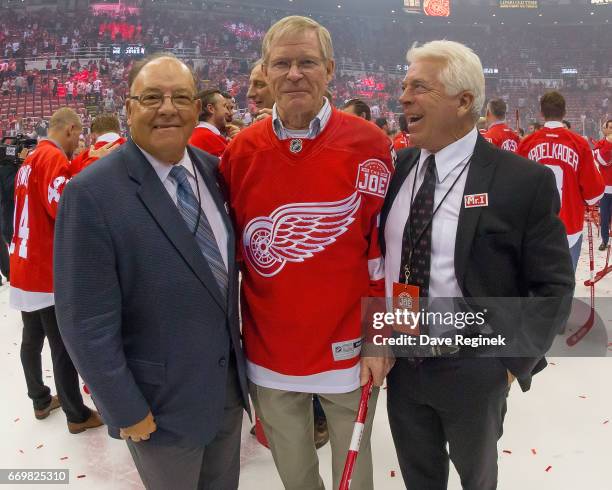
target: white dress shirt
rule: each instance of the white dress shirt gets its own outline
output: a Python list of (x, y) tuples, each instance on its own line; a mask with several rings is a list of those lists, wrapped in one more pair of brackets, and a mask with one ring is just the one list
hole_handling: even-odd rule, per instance
[[(432, 223), (432, 241), (429, 292), (429, 298), (446, 298), (463, 297), (455, 273), (455, 247), (457, 228), (469, 166), (469, 161), (473, 153), (479, 132), (475, 128), (461, 139), (449, 145), (435, 154), (437, 180), (435, 188), (434, 211), (460, 174), (458, 180), (434, 216)], [(386, 297), (393, 297), (393, 282), (399, 281), (401, 262), (402, 243), (404, 230), (410, 212), (410, 202), (414, 180), (414, 174), (417, 169), (415, 164), (404, 181), (390, 209), (384, 232), (386, 247), (385, 270)], [(414, 198), (424, 179), (426, 171), (425, 161), (431, 153), (421, 149)], [(461, 175), (461, 172), (466, 165), (468, 166)]]
[[(197, 188), (199, 187), (200, 201), (202, 210), (209, 222), (226, 269), (228, 268), (228, 231), (224, 223), (220, 212), (212, 197), (212, 196), (199, 172), (197, 172), (198, 185), (196, 182), (194, 174), (194, 165), (191, 160), (187, 151), (185, 150), (183, 157), (176, 165), (182, 165), (187, 171), (188, 179), (195, 196), (198, 196)], [(177, 204), (177, 184), (169, 175), (173, 165), (171, 164), (163, 163), (139, 147), (142, 152), (155, 171), (175, 204)]]

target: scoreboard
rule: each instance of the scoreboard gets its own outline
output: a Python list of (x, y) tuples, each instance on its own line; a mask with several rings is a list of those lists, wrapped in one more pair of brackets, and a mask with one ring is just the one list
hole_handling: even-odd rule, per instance
[(499, 0), (499, 8), (518, 9), (538, 9), (538, 0)]

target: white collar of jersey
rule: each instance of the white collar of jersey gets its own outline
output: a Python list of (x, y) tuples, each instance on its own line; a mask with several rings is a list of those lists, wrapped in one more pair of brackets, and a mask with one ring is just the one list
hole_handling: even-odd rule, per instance
[(489, 125), (489, 129), (494, 126), (498, 125), (502, 125), (506, 123), (506, 121), (504, 120), (499, 120), (494, 122)]
[[(458, 165), (467, 161), (472, 156), (477, 140), (479, 133), (475, 127), (463, 137), (447, 146), (435, 154), (436, 168), (439, 183), (443, 182), (453, 169)], [(419, 161), (419, 169), (424, 168), (424, 162), (432, 153), (422, 148)]]
[(121, 136), (118, 134), (114, 132), (109, 132), (104, 134), (97, 138), (96, 143), (101, 142), (109, 143), (117, 141)]
[(562, 122), (558, 121), (547, 121), (546, 123), (545, 121), (544, 127), (551, 129), (562, 128), (564, 127)]
[(276, 102), (273, 106), (272, 117), (273, 129), (279, 140), (284, 140), (292, 138), (314, 139), (323, 131), (331, 116), (332, 110), (331, 105), (326, 97), (323, 97), (324, 103), (322, 107), (314, 119), (310, 122), (308, 130), (290, 130), (285, 128), (278, 115)]
[[(151, 165), (158, 176), (162, 183), (165, 182), (168, 177), (170, 172), (174, 165), (170, 163), (164, 163), (157, 159), (137, 145), (140, 150)], [(175, 164), (178, 165), (182, 165), (187, 170), (189, 174), (193, 176), (193, 173), (191, 169), (191, 161), (188, 153), (185, 148), (184, 154), (180, 161)]]
[(207, 122), (202, 121), (195, 127), (198, 128), (204, 128), (208, 129), (215, 134), (221, 137), (221, 133), (219, 129), (215, 126)]

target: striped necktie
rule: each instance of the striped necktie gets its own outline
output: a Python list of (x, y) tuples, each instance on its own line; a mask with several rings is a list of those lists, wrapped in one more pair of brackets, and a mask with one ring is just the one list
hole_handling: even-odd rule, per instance
[[(228, 281), (228, 273), (224, 263), (216, 240), (209, 222), (204, 212), (200, 209), (200, 215), (199, 222), (195, 238), (202, 253), (206, 259), (221, 291), (223, 298), (227, 299)], [(193, 232), (198, 221), (199, 203), (188, 180), (187, 171), (184, 166), (176, 164), (170, 172), (170, 176), (177, 184), (177, 206), (189, 230)]]

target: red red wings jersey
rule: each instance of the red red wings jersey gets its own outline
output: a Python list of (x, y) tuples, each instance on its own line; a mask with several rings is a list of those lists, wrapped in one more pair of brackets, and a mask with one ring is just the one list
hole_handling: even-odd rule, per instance
[(483, 135), (489, 142), (504, 150), (511, 151), (516, 153), (520, 142), (519, 136), (510, 128), (504, 123), (497, 123), (490, 126), (488, 130)]
[(227, 145), (227, 140), (221, 135), (215, 134), (212, 130), (207, 127), (199, 124), (194, 130), (189, 140), (189, 144), (218, 157), (222, 155)]
[(570, 247), (576, 243), (581, 235), (583, 227), (585, 203), (590, 205), (595, 203), (602, 197), (604, 190), (604, 182), (602, 177), (594, 163), (590, 147), (582, 137), (564, 128), (556, 127), (545, 127), (530, 135), (521, 142), (518, 149), (519, 154), (532, 160), (544, 164), (550, 168), (554, 173), (561, 201), (560, 217), (565, 226)]
[(15, 200), (14, 233), (9, 249), (11, 278), (10, 287), (10, 307), (23, 311), (34, 311), (54, 305), (53, 288), (53, 249), (54, 227), (58, 203), (65, 185), (70, 177), (69, 162), (63, 151), (52, 140), (43, 140), (27, 157), (17, 173), (15, 183)]
[(411, 147), (410, 143), (409, 134), (402, 131), (399, 131), (396, 135), (393, 140), (393, 148), (397, 151), (401, 149)]
[[(90, 156), (90, 149), (87, 148), (76, 157), (72, 159), (69, 166), (72, 176), (77, 174), (85, 168), (99, 159), (96, 157)], [(112, 142), (116, 142), (116, 145), (112, 145), (111, 147), (125, 143), (126, 139), (121, 137), (115, 133), (108, 133), (99, 137), (94, 145), (94, 149), (98, 149)]]
[(314, 139), (278, 139), (272, 128), (272, 117), (261, 121), (241, 132), (229, 145), (221, 159), (220, 170), (227, 188), (231, 211), (239, 243), (237, 255), (242, 267), (242, 319), (249, 378), (258, 385), (291, 391), (340, 393), (351, 391), (359, 387), (359, 363), (362, 337), (360, 323), (361, 297), (384, 295), (384, 269), (378, 242), (378, 219), (392, 171), (389, 139), (374, 125), (334, 109), (322, 133)]
[(605, 191), (608, 194), (612, 194), (612, 143), (605, 138), (595, 143), (593, 151), (593, 156), (595, 161), (599, 166), (600, 171), (604, 179), (606, 188)]

